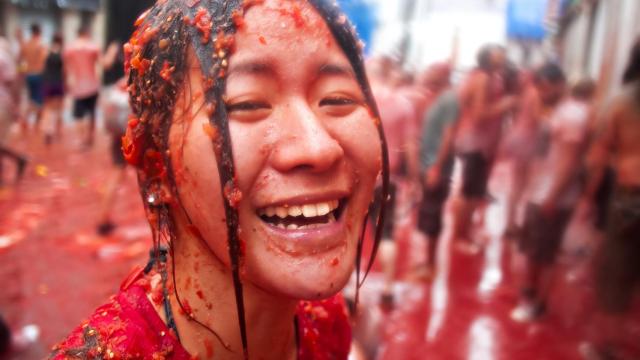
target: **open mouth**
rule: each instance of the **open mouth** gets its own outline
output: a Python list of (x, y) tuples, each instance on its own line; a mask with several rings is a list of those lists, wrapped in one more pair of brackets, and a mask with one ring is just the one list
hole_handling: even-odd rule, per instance
[(283, 229), (290, 230), (311, 229), (331, 224), (339, 220), (344, 208), (345, 200), (331, 200), (329, 201), (300, 205), (269, 206), (258, 210), (258, 214), (261, 219), (269, 225)]

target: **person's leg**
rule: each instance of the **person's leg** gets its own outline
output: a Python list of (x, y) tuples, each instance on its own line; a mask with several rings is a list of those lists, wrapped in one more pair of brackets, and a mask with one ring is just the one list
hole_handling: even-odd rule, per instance
[(126, 176), (126, 162), (121, 149), (121, 136), (124, 134), (112, 134), (111, 139), (111, 155), (113, 163), (115, 169), (111, 175), (106, 187), (106, 191), (101, 204), (98, 220), (97, 232), (101, 235), (107, 235), (112, 232), (115, 227), (111, 216), (116, 194), (120, 185)]
[(427, 266), (428, 270), (433, 271), (436, 265), (437, 247), (443, 224), (443, 212), (444, 204), (448, 196), (447, 184), (449, 180), (445, 180), (433, 188), (425, 187), (424, 192), (423, 202), (419, 216), (418, 223), (418, 229), (423, 235), (427, 242)]
[(44, 137), (44, 141), (46, 145), (51, 145), (53, 142), (53, 132), (56, 114), (54, 109), (55, 105), (55, 98), (46, 98), (43, 105), (42, 110), (42, 115), (41, 126)]
[(95, 134), (96, 110), (97, 101), (98, 95), (96, 95), (89, 97), (86, 104), (89, 115), (88, 132), (87, 136), (86, 141), (87, 146), (89, 147), (93, 146)]
[(34, 111), (34, 100), (36, 88), (35, 90), (35, 81), (33, 75), (27, 75), (25, 78), (25, 83), (27, 90), (27, 103), (24, 110), (22, 117), (23, 123), (22, 121), (21, 127), (24, 132), (28, 132), (29, 128), (29, 124), (30, 118)]
[[(16, 181), (19, 181), (22, 177), (24, 173), (25, 167), (26, 169), (27, 160), (24, 156), (6, 147), (0, 145), (0, 159), (7, 157), (11, 158), (15, 161), (16, 165)], [(0, 179), (1, 177), (1, 169), (0, 171)]]
[(395, 216), (396, 194), (397, 189), (396, 185), (392, 182), (389, 191), (389, 200), (386, 205), (385, 212), (385, 220), (382, 232), (382, 239), (378, 253), (384, 277), (384, 282), (381, 300), (382, 305), (386, 307), (391, 307), (393, 303), (393, 286), (395, 278), (396, 263), (397, 257), (397, 247), (393, 237)]
[(111, 233), (115, 227), (111, 215), (117, 192), (119, 187), (126, 175), (126, 167), (122, 166), (117, 166), (112, 173), (106, 186), (106, 190), (102, 201), (98, 218), (99, 220), (97, 231), (100, 235), (107, 235)]
[(471, 219), (473, 207), (472, 200), (468, 196), (469, 183), (473, 181), (472, 166), (471, 160), (469, 154), (460, 154), (459, 158), (462, 169), (462, 178), (461, 180), (462, 184), (460, 193), (454, 203), (453, 210), (453, 232), (452, 234), (453, 240), (457, 242), (461, 241), (468, 242), (469, 228), (471, 225)]
[(544, 223), (538, 207), (532, 204), (528, 204), (525, 213), (525, 217), (521, 234), (518, 240), (519, 249), (525, 258), (524, 275), (523, 281), (520, 287), (520, 297), (517, 305), (511, 313), (511, 317), (514, 321), (523, 322), (530, 321), (538, 317), (540, 310), (539, 295), (539, 287), (541, 275), (545, 267), (539, 260), (540, 247), (542, 246), (541, 242), (545, 240), (545, 236), (540, 230)]
[(52, 134), (53, 138), (57, 141), (62, 137), (63, 115), (63, 96), (57, 96), (51, 99), (52, 124), (51, 123)]
[(526, 178), (522, 171), (524, 167), (522, 162), (518, 159), (513, 159), (511, 162), (511, 188), (508, 194), (505, 206), (506, 215), (505, 237), (512, 237), (516, 235), (517, 231), (516, 217), (517, 207), (523, 191), (524, 189), (524, 179)]
[(61, 97), (56, 105), (56, 109), (55, 109), (57, 117), (56, 116), (55, 129), (55, 136), (57, 140), (58, 140), (62, 139), (63, 135), (64, 120), (63, 113), (63, 105), (64, 101)]
[(487, 165), (482, 153), (475, 153), (461, 154), (462, 168), (462, 183), (460, 195), (454, 206), (453, 240), (457, 242), (457, 247), (461, 250), (471, 253), (475, 253), (480, 250), (478, 244), (475, 244), (471, 236), (471, 229), (474, 212), (481, 204), (486, 194), (486, 179)]
[(73, 118), (75, 122), (76, 138), (81, 140), (82, 144), (86, 138), (87, 134), (86, 124), (84, 122), (85, 112), (84, 99), (74, 99), (73, 106)]

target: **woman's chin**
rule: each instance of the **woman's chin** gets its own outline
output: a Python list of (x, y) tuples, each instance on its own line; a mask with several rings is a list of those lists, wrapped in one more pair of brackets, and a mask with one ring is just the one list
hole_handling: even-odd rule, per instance
[(340, 291), (346, 284), (353, 268), (353, 261), (346, 261), (346, 256), (336, 256), (329, 259), (321, 258), (296, 258), (296, 262), (284, 261), (271, 261), (266, 257), (262, 257), (262, 269), (256, 270), (263, 275), (256, 279), (260, 281), (256, 285), (273, 293), (278, 293), (289, 298), (304, 300), (314, 300), (328, 298)]

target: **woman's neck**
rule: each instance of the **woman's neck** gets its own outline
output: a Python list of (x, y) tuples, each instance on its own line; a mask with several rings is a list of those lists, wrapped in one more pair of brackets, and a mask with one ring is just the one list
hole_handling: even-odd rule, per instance
[[(233, 283), (230, 270), (216, 257), (203, 240), (197, 238), (187, 230), (177, 228), (177, 239), (174, 244), (175, 268), (175, 285), (178, 297), (183, 306), (179, 305), (176, 296), (172, 291), (171, 302), (181, 342), (187, 351), (202, 358), (231, 359), (242, 358), (242, 345)], [(294, 359), (296, 354), (294, 318), (297, 301), (273, 295), (244, 281), (243, 287), (246, 324), (250, 355), (258, 355), (265, 359)], [(190, 319), (187, 313), (213, 331), (219, 338), (203, 326)], [(169, 285), (171, 289), (173, 282), (169, 281)]]

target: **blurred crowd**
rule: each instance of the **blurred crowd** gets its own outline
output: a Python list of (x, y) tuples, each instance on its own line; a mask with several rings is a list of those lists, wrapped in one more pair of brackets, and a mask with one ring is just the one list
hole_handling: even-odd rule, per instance
[[(599, 309), (598, 320), (604, 338), (594, 344), (586, 343), (581, 351), (588, 357), (596, 359), (613, 358), (616, 350), (610, 341), (620, 337), (620, 321), (629, 309), (640, 278), (640, 268), (636, 259), (640, 252), (640, 150), (635, 140), (640, 137), (640, 42), (636, 42), (631, 52), (621, 91), (616, 94), (605, 94), (591, 78), (567, 79), (566, 70), (552, 61), (529, 69), (519, 68), (508, 60), (503, 46), (489, 44), (479, 49), (476, 67), (464, 75), (459, 83), (452, 84), (452, 61), (432, 65), (422, 72), (408, 73), (391, 57), (370, 59), (368, 71), (385, 129), (392, 181), (389, 211), (379, 254), (385, 276), (385, 284), (381, 300), (382, 306), (393, 306), (394, 267), (397, 263), (394, 224), (413, 211), (417, 217), (413, 236), (427, 242), (426, 262), (414, 271), (428, 282), (437, 270), (436, 254), (443, 227), (446, 203), (451, 199), (452, 217), (452, 238), (455, 250), (472, 255), (480, 253), (489, 241), (483, 229), (486, 208), (500, 195), (506, 199), (506, 226), (502, 236), (508, 252), (516, 252), (527, 260), (523, 280), (509, 285), (519, 288), (520, 301), (512, 306), (511, 319), (517, 322), (539, 321), (547, 310), (555, 265), (571, 219), (578, 217), (593, 224), (591, 228), (601, 240), (596, 251), (593, 271)], [(490, 194), (487, 186), (496, 162), (508, 163), (512, 185), (501, 194)]]
[[(640, 42), (635, 42), (620, 93), (606, 95), (592, 78), (568, 79), (560, 65), (550, 62), (531, 69), (520, 68), (508, 60), (503, 46), (487, 44), (478, 51), (477, 66), (463, 75), (458, 83), (452, 83), (453, 59), (434, 64), (423, 71), (409, 72), (394, 57), (373, 57), (366, 65), (385, 131), (391, 177), (391, 192), (379, 258), (386, 280), (380, 303), (389, 309), (395, 305), (392, 289), (397, 259), (395, 223), (412, 212), (417, 218), (412, 234), (428, 244), (424, 264), (413, 270), (427, 283), (437, 271), (437, 247), (444, 227), (445, 204), (451, 201), (454, 250), (473, 255), (480, 253), (488, 241), (482, 230), (486, 208), (497, 198), (487, 188), (496, 161), (508, 162), (512, 180), (507, 192), (504, 240), (508, 248), (525, 256), (527, 263), (525, 280), (511, 285), (520, 289), (520, 302), (514, 303), (511, 318), (518, 322), (538, 321), (547, 310), (554, 265), (570, 219), (578, 215), (590, 220), (601, 237), (594, 274), (604, 336), (603, 344), (595, 344), (587, 351), (603, 358), (614, 351), (605, 339), (618, 337), (618, 321), (628, 311), (640, 278), (640, 141)], [(20, 154), (6, 145), (10, 127), (18, 122), (19, 136), (36, 133), (47, 146), (55, 146), (62, 136), (73, 136), (78, 152), (93, 147), (98, 106), (111, 141), (111, 151), (114, 165), (96, 231), (108, 235), (115, 226), (109, 218), (115, 190), (123, 176), (125, 167), (119, 146), (129, 113), (124, 80), (106, 86), (101, 81), (100, 72), (122, 62), (118, 44), (112, 44), (104, 52), (92, 41), (88, 26), (81, 26), (74, 41), (64, 45), (60, 34), (45, 42), (36, 23), (25, 40), (18, 32), (11, 41), (0, 38), (0, 180), (3, 186), (11, 186), (10, 174), (2, 174), (2, 162), (15, 161), (15, 182), (19, 180), (28, 165), (28, 154)], [(73, 128), (63, 126), (64, 96), (72, 98)]]

